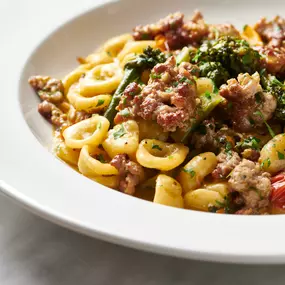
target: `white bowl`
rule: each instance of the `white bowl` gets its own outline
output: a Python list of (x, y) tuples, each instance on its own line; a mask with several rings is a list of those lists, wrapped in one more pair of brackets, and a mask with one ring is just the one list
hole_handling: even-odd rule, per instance
[(150, 1), (125, 0), (102, 5), (86, 13), (72, 19), (46, 38), (31, 54), (27, 60), (18, 83), (18, 94), (7, 94), (13, 90), (8, 88), (1, 92), (1, 102), (5, 102), (5, 107), (0, 111), (1, 131), (0, 166), (1, 190), (41, 216), (77, 231), (113, 242), (141, 249), (188, 258), (229, 262), (264, 263), (285, 263), (284, 228), (285, 217), (281, 215), (277, 216), (244, 216), (222, 215), (172, 208), (155, 204), (122, 194), (98, 184), (84, 177), (54, 157), (47, 149), (51, 141), (51, 127), (37, 112), (38, 99), (27, 83), (28, 77), (34, 74), (43, 74), (55, 76), (61, 76), (76, 66), (75, 56), (85, 55), (94, 50), (96, 46), (112, 36), (125, 32), (131, 31), (134, 26), (154, 21), (172, 12), (179, 10), (190, 15), (196, 7), (201, 10), (208, 22), (221, 23), (228, 20), (240, 28), (243, 24), (253, 23), (262, 15), (271, 17), (278, 13), (284, 15), (285, 1), (274, 1), (263, 3), (259, 0), (249, 1), (215, 1), (207, 0), (191, 1), (173, 0)]

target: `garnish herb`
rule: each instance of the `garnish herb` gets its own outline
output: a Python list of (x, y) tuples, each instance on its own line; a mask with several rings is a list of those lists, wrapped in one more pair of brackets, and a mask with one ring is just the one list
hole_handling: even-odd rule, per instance
[(261, 111), (260, 112), (259, 110), (255, 112), (254, 115), (259, 115), (262, 119), (268, 130), (270, 135), (273, 137), (271, 138), (275, 137), (275, 133), (274, 132), (267, 122), (266, 121)]
[(196, 172), (192, 169), (191, 168), (187, 169), (183, 168), (182, 171), (186, 173), (190, 174), (191, 178), (193, 178), (195, 176)]
[(162, 151), (162, 149), (159, 145), (153, 144), (152, 145), (152, 149), (157, 149), (161, 151)]
[(285, 157), (285, 155), (282, 153), (278, 151), (277, 150), (278, 158), (279, 160), (283, 160)]
[(97, 103), (96, 107), (98, 107), (104, 104), (105, 100), (101, 99), (99, 99)]
[(114, 139), (117, 139), (121, 137), (126, 134), (125, 128), (124, 128), (123, 124), (121, 124), (118, 130), (115, 132), (113, 134)]

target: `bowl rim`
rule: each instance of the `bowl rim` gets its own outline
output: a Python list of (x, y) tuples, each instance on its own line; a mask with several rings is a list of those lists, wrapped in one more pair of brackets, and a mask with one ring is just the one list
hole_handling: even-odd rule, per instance
[[(1, 130), (3, 138), (0, 151), (0, 188), (7, 196), (12, 198), (29, 210), (60, 225), (85, 234), (115, 243), (127, 246), (164, 254), (194, 259), (225, 262), (256, 263), (285, 263), (285, 249), (282, 238), (284, 231), (280, 225), (284, 220), (283, 215), (273, 216), (247, 216), (221, 215), (173, 208), (155, 204), (122, 194), (101, 185), (81, 175), (65, 165), (46, 150), (36, 138), (25, 121), (18, 99), (18, 94), (21, 90), (21, 85), (28, 63), (39, 48), (49, 40), (55, 33), (64, 28), (70, 23), (90, 13), (95, 13), (98, 8), (107, 8), (118, 0), (105, 3), (96, 3), (92, 9), (78, 14), (46, 36), (31, 52), (19, 74), (15, 74), (13, 78), (17, 79), (18, 85), (10, 88), (9, 93), (13, 92), (14, 96), (6, 98), (7, 109), (0, 113), (0, 120), (4, 123), (9, 111), (13, 117), (9, 127), (1, 125)], [(19, 144), (20, 138), (25, 151), (21, 151)], [(270, 241), (270, 246), (265, 246)], [(14, 173), (17, 172), (16, 180)]]

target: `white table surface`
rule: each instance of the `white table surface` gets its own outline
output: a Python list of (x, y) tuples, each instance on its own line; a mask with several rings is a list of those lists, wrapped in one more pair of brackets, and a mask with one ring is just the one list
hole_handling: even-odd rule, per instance
[[(227, 265), (193, 261), (161, 256), (129, 249), (86, 237), (62, 228), (33, 215), (0, 194), (0, 285), (95, 285), (99, 284), (130, 285), (170, 285), (202, 284), (221, 285), (225, 284), (236, 285), (265, 285), (269, 284), (278, 285), (285, 285), (285, 266), (261, 266)], [(49, 32), (57, 25), (66, 20), (77, 11), (83, 11), (94, 5), (94, 0), (47, 0), (0, 0), (0, 41), (1, 67), (0, 72), (1, 84), (5, 83), (5, 78), (11, 72), (15, 72), (13, 62), (23, 63), (23, 58), (17, 53), (17, 49), (26, 49), (28, 45), (21, 45), (27, 33), (32, 33), (36, 36), (30, 40), (29, 45), (35, 45), (38, 40), (38, 35), (44, 35)]]

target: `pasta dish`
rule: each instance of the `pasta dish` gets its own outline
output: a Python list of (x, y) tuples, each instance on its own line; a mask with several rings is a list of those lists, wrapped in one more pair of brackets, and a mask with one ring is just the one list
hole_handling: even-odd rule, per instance
[(231, 24), (207, 24), (201, 13), (197, 10), (189, 20), (180, 12), (173, 13), (155, 23), (135, 27), (132, 33), (123, 34), (108, 40), (95, 51), (86, 57), (77, 58), (79, 65), (62, 79), (42, 75), (30, 76), (29, 83), (39, 97), (38, 112), (53, 125), (53, 153), (86, 177), (115, 190), (160, 204), (181, 208), (217, 213), (256, 215), (285, 213), (285, 19), (277, 16), (273, 19), (262, 18), (254, 25), (245, 25), (240, 32)]

